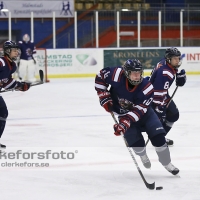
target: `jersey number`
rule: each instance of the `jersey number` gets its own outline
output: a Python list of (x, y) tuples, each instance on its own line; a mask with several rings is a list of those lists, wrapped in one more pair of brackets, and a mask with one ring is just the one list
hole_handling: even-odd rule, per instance
[(153, 99), (154, 98), (150, 98), (150, 99), (144, 101), (143, 104), (149, 106)]
[(167, 80), (164, 85), (164, 89), (166, 89), (166, 91), (169, 87), (169, 82)]

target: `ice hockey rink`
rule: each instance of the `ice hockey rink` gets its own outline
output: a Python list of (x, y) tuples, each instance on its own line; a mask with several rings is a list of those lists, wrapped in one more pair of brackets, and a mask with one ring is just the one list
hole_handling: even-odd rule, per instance
[[(139, 157), (135, 156), (142, 171), (148, 183), (155, 183), (156, 187), (162, 186), (164, 190), (150, 190), (146, 188), (126, 147), (123, 140), (120, 136), (116, 137), (113, 133), (113, 119), (99, 104), (98, 98), (94, 89), (94, 78), (51, 79), (49, 83), (32, 87), (26, 92), (13, 92), (1, 93), (7, 104), (9, 115), (4, 133), (0, 142), (7, 145), (6, 153), (7, 157), (1, 157), (0, 162), (0, 189), (1, 187), (0, 198), (3, 200), (22, 200), (26, 199), (31, 200), (63, 200), (67, 199), (74, 200), (119, 200), (123, 199), (184, 200), (200, 200), (200, 136), (199, 132), (200, 128), (199, 116), (200, 110), (199, 102), (200, 96), (200, 76), (187, 76), (187, 81), (185, 86), (177, 90), (174, 99), (180, 111), (180, 118), (168, 135), (168, 138), (173, 139), (175, 144), (170, 150), (173, 164), (180, 169), (180, 177), (171, 175), (158, 161), (156, 153), (150, 142), (147, 147), (147, 152), (152, 164), (151, 170), (145, 169), (142, 164)], [(172, 95), (175, 85), (169, 90)], [(45, 158), (41, 159), (42, 152)], [(65, 153), (62, 157), (60, 151)], [(35, 166), (35, 163), (40, 166)]]

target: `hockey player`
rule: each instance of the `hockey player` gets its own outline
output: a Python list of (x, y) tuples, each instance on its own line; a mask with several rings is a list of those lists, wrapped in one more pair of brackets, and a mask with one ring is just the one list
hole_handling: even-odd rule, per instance
[[(12, 74), (15, 72), (16, 68), (16, 64), (14, 61), (16, 60), (19, 53), (19, 47), (15, 42), (11, 41), (6, 41), (3, 46), (4, 56), (0, 57), (0, 91), (2, 88), (7, 89), (12, 89), (22, 91), (27, 91), (30, 87), (30, 83), (20, 82), (16, 81), (12, 78)], [(0, 96), (0, 139), (2, 135), (6, 124), (6, 120), (8, 116), (8, 112), (6, 104), (2, 96)], [(6, 148), (6, 146), (0, 143), (0, 151)]]
[[(99, 97), (100, 105), (108, 112), (113, 112), (118, 115), (119, 123), (114, 125), (114, 135), (119, 136), (121, 131), (123, 133), (129, 147), (132, 147), (135, 153), (140, 156), (141, 160), (143, 164), (146, 168), (150, 168), (151, 164), (149, 159), (146, 153), (145, 142), (141, 132), (144, 130), (148, 135), (153, 146), (154, 146), (160, 162), (166, 169), (174, 175), (179, 174), (179, 169), (178, 169), (172, 165), (170, 155), (169, 149), (166, 143), (165, 138), (165, 131), (160, 121), (150, 105), (153, 99), (154, 91), (152, 84), (148, 80), (143, 78), (143, 68), (139, 60), (135, 59), (131, 60), (129, 58), (122, 67), (117, 67), (109, 68), (109, 67), (102, 69), (95, 79), (95, 89)], [(107, 90), (110, 85), (110, 91)]]
[(35, 48), (34, 43), (30, 41), (30, 38), (28, 34), (25, 34), (23, 37), (23, 41), (19, 41), (19, 43), (18, 44), (21, 51), (20, 59), (19, 70), (19, 75), (21, 80), (23, 81), (28, 80), (26, 81), (34, 82), (36, 79), (35, 80), (36, 62), (36, 52)]
[[(162, 122), (166, 132), (166, 134), (169, 132), (173, 125), (179, 118), (179, 111), (176, 105), (173, 100), (170, 102), (168, 106), (167, 105), (170, 100), (170, 97), (168, 91), (170, 87), (176, 78), (176, 86), (183, 86), (186, 82), (186, 76), (185, 71), (183, 68), (178, 74), (178, 68), (180, 67), (181, 63), (181, 53), (177, 48), (171, 47), (172, 48), (167, 48), (165, 54), (165, 58), (161, 60), (153, 70), (151, 74), (150, 81), (154, 87), (154, 99), (152, 105), (153, 108)], [(168, 145), (173, 145), (174, 141), (166, 138), (166, 141)]]

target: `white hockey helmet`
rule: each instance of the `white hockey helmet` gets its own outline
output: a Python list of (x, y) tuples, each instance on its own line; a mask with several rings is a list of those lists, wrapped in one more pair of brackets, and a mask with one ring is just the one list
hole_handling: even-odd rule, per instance
[(26, 33), (23, 37), (23, 41), (27, 43), (28, 42), (30, 41), (30, 36), (27, 34)]

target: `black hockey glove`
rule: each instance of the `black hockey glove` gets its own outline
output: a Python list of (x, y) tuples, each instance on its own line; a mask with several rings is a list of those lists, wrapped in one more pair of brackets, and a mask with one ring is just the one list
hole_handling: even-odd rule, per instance
[(177, 73), (176, 76), (176, 86), (180, 86), (180, 87), (184, 85), (186, 82), (186, 77), (185, 70), (183, 69), (179, 72), (181, 73)]
[(23, 91), (27, 91), (30, 87), (31, 83), (23, 82), (18, 82), (17, 84), (17, 88), (16, 86), (15, 90)]
[(166, 107), (164, 106), (157, 106), (154, 108), (156, 115), (157, 113), (158, 118), (162, 121), (160, 122), (164, 122), (166, 117)]

